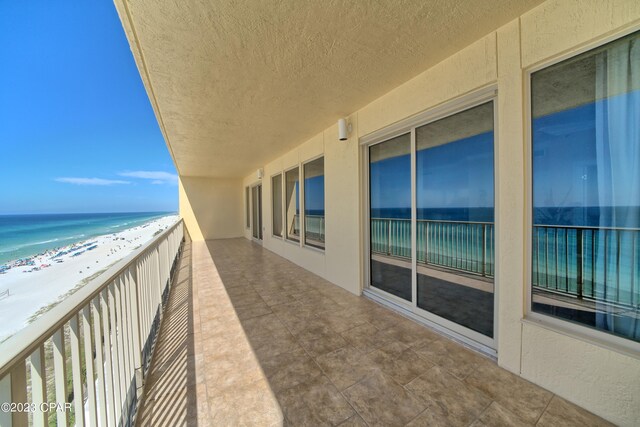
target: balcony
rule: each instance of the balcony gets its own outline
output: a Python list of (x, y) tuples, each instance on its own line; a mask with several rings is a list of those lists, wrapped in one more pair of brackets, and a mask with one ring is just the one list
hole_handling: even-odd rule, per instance
[(365, 298), (350, 293), (243, 238), (190, 243), (189, 236), (181, 247), (182, 226), (181, 222), (79, 292), (3, 345), (0, 390), (8, 401), (40, 405), (48, 401), (68, 406), (46, 411), (3, 413), (2, 425), (74, 425), (344, 425), (434, 425), (445, 422), (454, 425), (605, 425), (605, 421), (545, 390), (496, 366), (495, 362), (434, 331), (394, 313)]

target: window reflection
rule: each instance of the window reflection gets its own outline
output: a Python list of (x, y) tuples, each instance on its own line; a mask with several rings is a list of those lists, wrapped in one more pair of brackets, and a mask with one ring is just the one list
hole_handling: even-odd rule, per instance
[(277, 175), (272, 177), (272, 227), (273, 235), (278, 237), (282, 237), (282, 174)]
[(286, 172), (285, 177), (285, 193), (286, 215), (286, 227), (285, 231), (287, 239), (295, 241), (299, 241), (300, 237), (299, 204), (299, 194), (300, 190), (299, 181), (299, 169), (295, 168)]
[(369, 147), (370, 196), (370, 285), (409, 301), (412, 299), (411, 256), (411, 145), (410, 133)]
[(532, 234), (532, 310), (640, 342), (640, 185), (640, 66), (640, 36), (636, 33), (535, 73), (531, 76), (532, 98), (533, 225)]
[(305, 164), (303, 168), (304, 169), (305, 229), (305, 245), (312, 246), (323, 250), (325, 246), (325, 215), (324, 192), (324, 158), (319, 158)]
[(494, 296), (494, 210), (493, 103), (489, 102), (431, 123), (416, 129), (417, 217), (417, 306), (430, 312), (493, 338)]

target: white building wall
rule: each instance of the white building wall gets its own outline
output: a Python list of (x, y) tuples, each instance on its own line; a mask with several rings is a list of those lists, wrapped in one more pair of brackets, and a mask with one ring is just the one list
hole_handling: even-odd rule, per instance
[[(552, 0), (545, 3), (476, 42), (350, 115), (354, 130), (348, 141), (338, 141), (336, 125), (331, 126), (300, 146), (265, 165), (263, 183), (264, 247), (358, 295), (363, 287), (362, 195), (359, 138), (406, 118), (487, 86), (496, 85), (498, 89), (498, 109), (496, 183), (497, 262), (496, 281), (499, 317), (497, 326), (498, 364), (617, 424), (631, 426), (640, 421), (640, 355), (625, 353), (589, 339), (570, 336), (565, 332), (525, 320), (528, 275), (526, 267), (530, 252), (527, 243), (528, 180), (526, 70), (624, 31), (640, 28), (640, 1), (586, 1)], [(271, 176), (321, 154), (325, 155), (326, 253), (284, 241), (271, 235)], [(244, 177), (244, 186), (255, 183), (256, 175)]]

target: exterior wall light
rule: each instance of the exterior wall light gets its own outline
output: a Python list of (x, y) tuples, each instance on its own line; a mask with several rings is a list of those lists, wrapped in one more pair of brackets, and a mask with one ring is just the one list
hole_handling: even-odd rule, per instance
[(339, 140), (344, 141), (348, 139), (348, 134), (352, 132), (352, 127), (351, 123), (347, 123), (346, 119), (342, 118), (338, 120), (338, 132)]

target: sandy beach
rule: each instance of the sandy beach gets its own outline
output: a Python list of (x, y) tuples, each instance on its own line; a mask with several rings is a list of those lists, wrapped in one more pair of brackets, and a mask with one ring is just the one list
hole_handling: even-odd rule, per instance
[(31, 257), (19, 263), (15, 261), (7, 263), (11, 268), (0, 274), (0, 342), (26, 326), (35, 315), (39, 314), (61, 300), (66, 294), (104, 271), (142, 245), (151, 240), (155, 233), (169, 227), (179, 219), (177, 214), (153, 220), (148, 223), (116, 233), (99, 236), (74, 244)]

